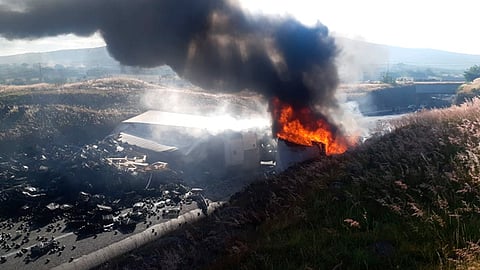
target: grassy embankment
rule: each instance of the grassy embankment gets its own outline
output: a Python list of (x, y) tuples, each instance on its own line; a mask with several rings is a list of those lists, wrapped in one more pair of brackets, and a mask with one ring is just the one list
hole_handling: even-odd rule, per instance
[(457, 92), (457, 95), (456, 100), (457, 104), (463, 103), (464, 101), (469, 100), (476, 96), (480, 96), (480, 78), (478, 78), (473, 81), (469, 83), (466, 83), (460, 86)]
[(14, 86), (0, 85), (0, 147), (4, 152), (11, 151), (19, 151), (37, 144), (85, 144), (102, 138), (107, 135), (123, 120), (142, 111), (139, 105), (140, 96), (149, 85), (137, 80), (114, 78), (59, 85), (47, 84), (41, 84), (22, 86)]
[(301, 166), (287, 173), (289, 182), (308, 183), (303, 190), (304, 194), (284, 194), (284, 196), (294, 197), (286, 210), (268, 218), (252, 233), (246, 234), (244, 248), (218, 260), (210, 268), (263, 269), (453, 269), (480, 268), (480, 100), (447, 109), (422, 112), (397, 122), (395, 131), (374, 139), (343, 155)]

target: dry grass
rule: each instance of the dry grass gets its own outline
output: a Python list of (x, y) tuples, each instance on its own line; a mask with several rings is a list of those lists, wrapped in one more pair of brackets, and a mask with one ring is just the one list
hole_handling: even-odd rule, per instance
[(16, 151), (39, 144), (50, 143), (62, 144), (66, 143), (81, 144), (87, 143), (92, 140), (100, 139), (107, 135), (123, 120), (141, 112), (143, 108), (139, 104), (143, 90), (153, 87), (139, 80), (118, 78), (108, 78), (78, 83), (66, 84), (62, 85), (42, 84), (23, 86), (0, 86), (0, 148), (4, 153), (8, 150)]
[(469, 101), (476, 97), (480, 95), (480, 78), (479, 78), (472, 81), (474, 82), (464, 84), (459, 87), (456, 99), (456, 104), (461, 104), (465, 102), (465, 101)]
[(478, 90), (480, 89), (480, 78), (477, 78), (472, 82), (464, 84), (459, 87), (459, 92), (462, 93), (468, 93), (473, 91)]
[(388, 84), (380, 83), (376, 84), (372, 83), (359, 83), (355, 84), (343, 84), (339, 85), (338, 90), (341, 94), (342, 93), (346, 94), (351, 97), (358, 96), (362, 96), (374, 91), (385, 89), (393, 87), (392, 85)]
[(54, 84), (42, 83), (27, 85), (0, 85), (0, 93), (4, 94), (9, 93), (30, 92), (34, 91), (36, 92), (41, 91), (56, 90), (54, 91), (63, 90), (75, 90), (73, 89), (92, 90), (96, 89), (99, 90), (121, 90), (125, 89), (130, 90), (151, 88), (158, 87), (158, 86), (150, 84), (140, 80), (131, 78), (115, 77), (110, 78), (105, 78), (85, 81), (72, 83), (58, 84)]
[[(310, 187), (295, 194), (303, 200), (288, 200), (290, 211), (270, 216), (256, 230), (255, 236), (251, 237), (243, 256), (228, 261), (219, 267), (243, 269), (330, 269), (335, 268), (348, 269), (473, 269), (479, 265), (480, 211), (480, 100), (476, 99), (468, 103), (447, 109), (422, 112), (394, 122), (395, 129), (390, 133), (378, 138), (374, 138), (346, 154), (299, 167), (288, 181), (301, 183)], [(289, 194), (281, 194), (288, 199)]]
[(377, 84), (371, 83), (359, 83), (355, 84), (340, 84), (339, 89), (346, 93), (362, 92), (363, 93), (374, 91), (378, 90), (392, 87), (392, 85), (383, 83), (375, 83)]

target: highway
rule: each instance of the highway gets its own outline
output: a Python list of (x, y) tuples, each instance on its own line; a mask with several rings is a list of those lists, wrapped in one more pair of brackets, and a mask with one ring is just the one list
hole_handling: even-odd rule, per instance
[[(9, 222), (5, 221), (0, 224), (3, 233), (7, 234), (16, 235), (19, 228), (23, 229), (20, 237), (16, 237), (15, 241), (10, 240), (4, 241), (12, 247), (9, 249), (1, 248), (0, 253), (5, 259), (0, 265), (0, 269), (30, 269), (34, 270), (49, 269), (62, 265), (63, 270), (67, 264), (77, 265), (73, 268), (78, 268), (78, 261), (89, 257), (88, 255), (140, 233), (150, 233), (155, 237), (159, 237), (179, 227), (180, 225), (172, 227), (172, 224), (177, 224), (180, 222), (186, 222), (185, 217), (194, 215), (199, 217), (204, 216), (195, 203), (188, 205), (183, 205), (180, 214), (179, 218), (169, 219), (163, 218), (159, 210), (156, 214), (147, 216), (146, 220), (138, 223), (133, 230), (129, 232), (117, 229), (87, 236), (80, 236), (72, 232), (65, 229), (66, 225), (64, 220), (59, 220), (40, 228), (29, 228), (27, 223), (23, 222), (16, 222), (13, 227), (5, 228)], [(36, 239), (53, 239), (59, 242), (57, 249), (35, 258), (32, 258), (30, 249), (41, 241)], [(22, 244), (21, 240), (28, 237), (29, 241)], [(22, 250), (26, 251), (24, 255), (18, 252)]]

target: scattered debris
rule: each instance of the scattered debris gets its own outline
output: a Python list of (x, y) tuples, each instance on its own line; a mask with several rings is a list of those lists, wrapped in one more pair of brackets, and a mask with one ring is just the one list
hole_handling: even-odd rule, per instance
[(143, 170), (150, 164), (146, 163), (147, 156), (145, 155), (144, 154), (141, 158), (137, 157), (129, 158), (126, 156), (122, 158), (106, 158), (107, 163), (110, 165), (115, 167), (120, 170), (130, 172), (134, 172), (139, 168)]
[[(177, 218), (187, 204), (190, 210), (194, 201), (206, 215), (209, 202), (203, 188), (208, 189), (204, 183), (224, 179), (200, 167), (187, 167), (186, 170), (196, 171), (203, 170), (194, 180), (185, 181), (188, 172), (181, 170), (177, 160), (164, 162), (162, 157), (122, 142), (113, 135), (99, 142), (81, 147), (70, 145), (49, 145), (35, 146), (27, 152), (14, 153), (8, 158), (0, 157), (0, 231), (9, 231), (0, 233), (0, 246), (3, 255), (10, 254), (30, 262), (42, 256), (46, 265), (52, 258), (63, 255), (67, 258), (77, 247), (73, 245), (65, 251), (65, 245), (61, 245), (55, 238), (49, 238), (65, 231), (74, 233), (78, 238), (89, 237), (103, 239), (100, 235), (105, 232), (113, 231), (112, 235), (148, 228), (165, 219)], [(232, 192), (229, 180), (224, 189)], [(238, 186), (244, 186), (246, 182), (238, 181)], [(2, 263), (9, 259), (9, 256), (0, 259)], [(151, 233), (157, 235), (157, 230), (152, 229)], [(189, 188), (198, 184), (201, 188)], [(74, 251), (75, 256), (80, 251)], [(54, 257), (44, 258), (50, 255)]]
[(53, 240), (43, 241), (41, 241), (31, 248), (31, 256), (34, 257), (39, 257), (45, 254), (46, 254), (52, 250), (58, 248), (59, 242), (55, 240), (51, 239)]

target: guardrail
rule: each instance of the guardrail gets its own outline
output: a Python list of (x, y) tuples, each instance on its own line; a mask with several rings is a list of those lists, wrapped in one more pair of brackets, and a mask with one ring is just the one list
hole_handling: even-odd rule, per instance
[[(206, 217), (200, 209), (195, 209), (184, 214), (174, 219), (152, 226), (141, 232), (128, 237), (124, 239), (86, 255), (84, 255), (74, 260), (57, 266), (51, 269), (58, 270), (77, 270), (90, 269), (98, 266), (114, 258), (140, 247), (148, 243), (159, 239), (165, 235), (176, 230), (183, 224), (194, 222)], [(207, 213), (210, 214), (216, 209), (224, 205), (227, 202), (211, 202), (208, 207)]]

